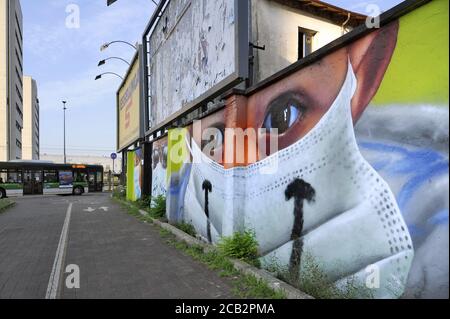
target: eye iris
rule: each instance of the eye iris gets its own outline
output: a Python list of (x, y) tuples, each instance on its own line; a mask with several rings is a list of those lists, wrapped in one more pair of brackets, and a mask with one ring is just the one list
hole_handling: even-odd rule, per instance
[(284, 105), (285, 106), (278, 107), (276, 106), (271, 108), (264, 122), (264, 127), (272, 132), (274, 129), (278, 129), (278, 134), (283, 134), (292, 127), (301, 115), (300, 109), (296, 103), (291, 102)]

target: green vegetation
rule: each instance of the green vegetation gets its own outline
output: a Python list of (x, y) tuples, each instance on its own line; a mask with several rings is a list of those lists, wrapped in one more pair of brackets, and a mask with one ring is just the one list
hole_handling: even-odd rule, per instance
[[(275, 274), (280, 279), (286, 282), (317, 299), (373, 299), (373, 295), (369, 289), (359, 283), (355, 278), (351, 278), (345, 283), (338, 287), (330, 280), (320, 264), (315, 259), (311, 254), (304, 254), (302, 257), (302, 270), (300, 278), (296, 279), (290, 273), (287, 267), (280, 267), (276, 262), (272, 262), (268, 268), (268, 270)], [(338, 277), (345, 278), (344, 274)], [(337, 269), (340, 267), (336, 265)]]
[(193, 225), (192, 225), (188, 223), (184, 223), (185, 222), (176, 224), (172, 225), (174, 226), (187, 234), (195, 238), (197, 235), (196, 231)]
[(183, 242), (177, 241), (171, 233), (163, 229), (160, 234), (167, 239), (168, 244), (182, 251), (186, 254), (194, 259), (203, 263), (208, 266), (211, 270), (217, 271), (221, 277), (230, 279), (233, 285), (233, 293), (240, 298), (251, 299), (285, 299), (286, 297), (284, 293), (276, 291), (269, 287), (266, 282), (250, 275), (243, 274), (234, 268), (233, 264), (228, 257), (223, 254), (218, 250), (213, 250), (205, 252), (201, 246), (190, 246)]
[(10, 200), (6, 199), (0, 199), (0, 213), (1, 213), (13, 204), (14, 203)]
[(238, 259), (254, 265), (259, 267), (258, 254), (258, 244), (255, 233), (252, 231), (247, 230), (243, 232), (236, 232), (233, 236), (229, 237), (223, 237), (218, 244), (218, 248), (221, 253), (226, 256), (232, 258)]
[[(240, 259), (244, 261), (256, 264), (258, 252), (258, 245), (253, 232), (247, 231), (243, 233), (238, 233), (231, 237), (223, 239), (220, 249), (213, 249), (206, 251), (200, 246), (190, 246), (186, 243), (178, 240), (171, 232), (163, 228), (159, 228), (160, 236), (165, 239), (168, 244), (184, 253), (194, 259), (204, 264), (210, 269), (216, 271), (221, 277), (229, 279), (233, 286), (233, 292), (238, 298), (253, 299), (286, 299), (285, 294), (270, 288), (266, 282), (250, 275), (246, 275), (235, 269), (233, 264), (229, 258)], [(152, 206), (146, 215), (142, 215), (137, 203), (128, 202), (114, 196), (129, 214), (144, 222), (151, 222), (155, 219), (165, 218), (166, 209), (166, 199), (162, 196), (153, 200)], [(188, 234), (195, 237), (196, 233), (192, 225), (185, 223), (173, 225)]]
[(155, 219), (162, 219), (166, 217), (166, 198), (163, 196), (159, 196), (157, 197), (152, 199), (151, 201), (151, 205), (150, 210), (149, 212), (151, 217)]
[(122, 186), (120, 186), (113, 190), (113, 197), (120, 200), (126, 200), (126, 189)]
[(144, 196), (136, 202), (136, 205), (139, 207), (137, 208), (143, 209), (148, 211), (151, 206), (152, 200), (151, 196)]

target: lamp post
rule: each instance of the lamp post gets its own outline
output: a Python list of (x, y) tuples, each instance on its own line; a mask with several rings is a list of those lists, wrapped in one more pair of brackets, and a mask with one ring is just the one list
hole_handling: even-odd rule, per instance
[(96, 76), (95, 80), (97, 80), (101, 79), (103, 75), (108, 75), (108, 74), (117, 76), (118, 77), (123, 80), (124, 78), (118, 74), (113, 72), (107, 72), (103, 73), (99, 75)]
[(122, 61), (128, 65), (129, 67), (130, 65), (130, 63), (124, 59), (119, 57), (109, 57), (109, 58), (102, 60), (98, 63), (98, 65), (99, 67), (106, 64), (106, 61), (113, 59), (121, 60)]
[(66, 112), (67, 108), (66, 105), (67, 101), (62, 101), (63, 105), (64, 119), (64, 164), (67, 164), (66, 151)]
[(117, 43), (122, 43), (131, 46), (134, 50), (138, 50), (137, 46), (134, 45), (126, 41), (118, 40), (116, 41), (112, 41), (104, 44), (100, 47), (100, 51), (104, 51), (105, 50), (112, 44)]

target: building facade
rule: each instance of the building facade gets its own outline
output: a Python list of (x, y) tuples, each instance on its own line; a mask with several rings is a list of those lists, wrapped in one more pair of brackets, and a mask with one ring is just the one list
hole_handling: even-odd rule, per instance
[(19, 0), (0, 0), (0, 161), (7, 161), (11, 160), (22, 159), (23, 102), (23, 38), (22, 15), (21, 6)]
[(38, 93), (36, 81), (28, 76), (23, 77), (24, 90), (23, 88), (24, 96), (24, 103), (23, 107), (24, 111), (22, 138), (22, 156), (24, 160), (40, 160), (40, 130), (39, 126), (40, 124), (39, 117), (40, 119), (39, 104)]
[(263, 0), (251, 0), (251, 25), (252, 43), (259, 47), (264, 47), (264, 50), (254, 49), (252, 53), (252, 60), (251, 77), (252, 83), (258, 83), (330, 43), (364, 22), (366, 16), (324, 3), (315, 1)]

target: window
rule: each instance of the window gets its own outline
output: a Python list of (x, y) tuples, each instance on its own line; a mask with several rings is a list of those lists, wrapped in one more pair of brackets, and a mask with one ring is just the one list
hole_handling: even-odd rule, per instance
[(23, 103), (23, 99), (20, 91), (18, 87), (17, 86), (16, 84), (16, 92), (21, 102)]
[(15, 16), (17, 27), (19, 31), (20, 38), (23, 42), (22, 32), (20, 26), (19, 20), (16, 12), (15, 15)]
[(22, 120), (23, 120), (23, 114), (20, 108), (16, 102), (16, 110)]
[(315, 31), (299, 27), (299, 31), (298, 52), (298, 58), (299, 60), (309, 55), (313, 52), (313, 44), (314, 36), (318, 33)]
[(17, 49), (15, 49), (16, 58), (17, 58), (20, 69), (23, 74), (23, 69), (21, 59), (18, 52), (17, 53)]
[(58, 183), (58, 175), (57, 171), (44, 171), (44, 183)]
[[(7, 177), (5, 182), (11, 184), (22, 184), (22, 172), (15, 170), (8, 170), (7, 173)], [(0, 174), (3, 175), (3, 174), (4, 173)]]
[(74, 182), (82, 183), (87, 182), (87, 174), (84, 172), (78, 171), (74, 171)]
[(19, 50), (21, 54), (22, 56), (23, 54), (21, 44), (20, 45), (21, 41), (20, 42), (19, 38), (17, 34), (17, 32), (16, 30), (15, 35), (17, 42), (17, 44), (19, 48)]
[(17, 67), (15, 68), (16, 74), (21, 85), (22, 86), (23, 86), (22, 77), (19, 72), (17, 68)]

